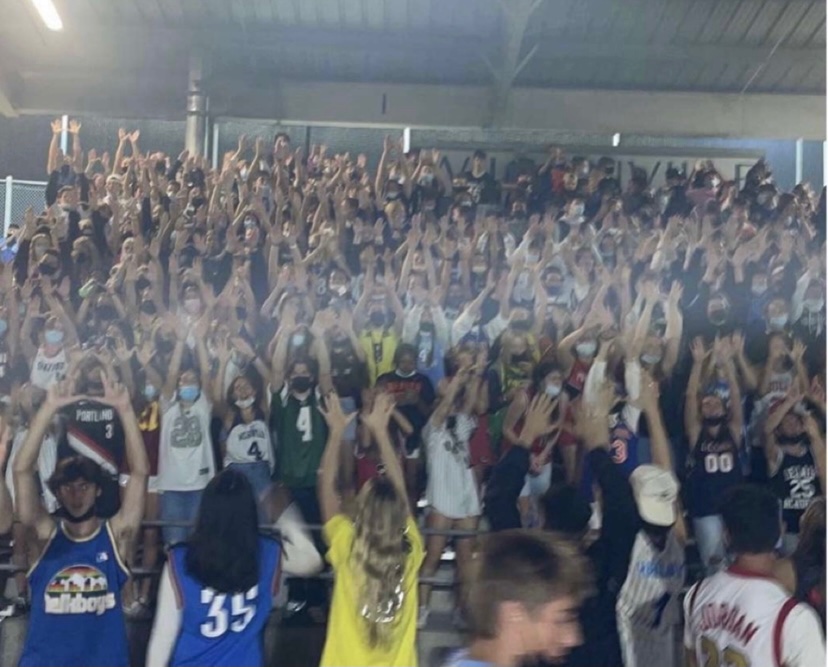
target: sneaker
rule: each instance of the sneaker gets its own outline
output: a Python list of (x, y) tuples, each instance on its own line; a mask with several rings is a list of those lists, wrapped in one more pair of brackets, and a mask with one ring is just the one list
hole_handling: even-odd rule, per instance
[(423, 630), (427, 625), (430, 612), (429, 608), (426, 606), (420, 606), (418, 611), (417, 624), (417, 629)]

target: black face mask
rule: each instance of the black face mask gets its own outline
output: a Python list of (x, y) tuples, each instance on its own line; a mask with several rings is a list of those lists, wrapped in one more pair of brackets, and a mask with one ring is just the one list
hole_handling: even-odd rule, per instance
[(155, 303), (151, 300), (146, 300), (141, 302), (140, 309), (141, 312), (148, 315), (152, 315), (156, 314), (157, 310)]
[(113, 306), (109, 305), (104, 305), (98, 307), (96, 312), (99, 319), (104, 320), (112, 320), (116, 319), (118, 314), (116, 310)]
[(386, 320), (385, 314), (380, 311), (373, 311), (369, 317), (370, 323), (375, 327), (384, 327)]
[(794, 445), (802, 443), (803, 439), (802, 435), (794, 436), (788, 436), (780, 435), (776, 437), (778, 445)]
[(555, 297), (560, 295), (562, 290), (562, 285), (549, 285), (546, 289), (549, 296)]
[(312, 386), (312, 379), (307, 376), (298, 376), (290, 379), (290, 386), (293, 391), (297, 393), (304, 393), (310, 390)]
[(705, 426), (709, 428), (719, 427), (725, 424), (726, 420), (726, 415), (719, 415), (717, 416), (709, 417), (705, 417), (703, 420)]
[(531, 330), (532, 326), (532, 322), (529, 320), (519, 320), (512, 322), (511, 327), (514, 330), (520, 332), (525, 333)]
[(157, 340), (156, 347), (160, 354), (166, 355), (170, 354), (173, 350), (175, 345), (173, 341), (163, 338)]
[(512, 363), (516, 364), (525, 363), (530, 363), (533, 361), (531, 353), (525, 352), (518, 355), (512, 356)]
[(41, 264), (37, 268), (42, 275), (51, 277), (57, 274), (59, 270), (58, 268), (49, 263)]
[(76, 524), (82, 523), (96, 517), (96, 504), (93, 504), (83, 515), (77, 516), (72, 515), (65, 507), (60, 507), (57, 512), (60, 517), (71, 523)]

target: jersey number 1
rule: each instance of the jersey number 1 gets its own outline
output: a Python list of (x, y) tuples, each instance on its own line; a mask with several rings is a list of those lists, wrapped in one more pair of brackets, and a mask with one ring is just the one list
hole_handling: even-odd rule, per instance
[(256, 608), (255, 604), (258, 594), (258, 586), (255, 586), (243, 594), (235, 594), (231, 596), (231, 608), (229, 612), (225, 607), (225, 603), (228, 596), (224, 594), (218, 594), (211, 589), (201, 589), (201, 603), (209, 606), (207, 621), (201, 624), (200, 629), (203, 636), (209, 638), (217, 638), (225, 634), (229, 629), (234, 632), (239, 633), (243, 631), (254, 617)]

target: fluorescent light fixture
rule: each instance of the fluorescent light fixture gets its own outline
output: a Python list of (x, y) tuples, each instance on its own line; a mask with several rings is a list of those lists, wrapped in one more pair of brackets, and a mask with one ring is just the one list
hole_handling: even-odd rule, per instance
[(59, 31), (63, 29), (63, 23), (52, 0), (33, 0), (31, 1), (47, 28), (53, 31)]
[(407, 154), (411, 149), (411, 130), (410, 126), (403, 129), (403, 152)]
[(612, 138), (612, 146), (617, 148), (620, 144), (621, 137), (620, 133), (615, 133)]

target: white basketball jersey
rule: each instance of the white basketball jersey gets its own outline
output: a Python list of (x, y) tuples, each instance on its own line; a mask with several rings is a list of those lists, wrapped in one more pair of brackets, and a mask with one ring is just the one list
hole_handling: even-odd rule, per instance
[(674, 630), (680, 619), (679, 597), (685, 580), (685, 554), (683, 546), (671, 529), (663, 551), (654, 546), (643, 530), (639, 532), (634, 543), (627, 577), (615, 605), (625, 667), (648, 667), (652, 665), (672, 665), (675, 648)]
[(775, 579), (742, 571), (734, 566), (694, 585), (685, 598), (685, 623), (684, 644), (687, 649), (694, 651), (699, 665), (754, 665), (784, 667), (795, 667), (824, 664), (825, 652), (817, 615), (803, 604), (797, 604)]
[(58, 353), (51, 357), (46, 356), (43, 347), (39, 347), (30, 374), (30, 380), (33, 385), (41, 389), (46, 389), (64, 378), (67, 370), (67, 359), (65, 349), (62, 348)]
[(236, 423), (231, 429), (227, 437), (226, 444), (225, 465), (232, 463), (242, 463), (267, 462), (272, 468), (273, 460), (271, 438), (267, 424), (262, 419), (256, 419), (249, 423)]
[(185, 410), (178, 401), (166, 401), (162, 395), (161, 402), (162, 417), (159, 450), (158, 487), (162, 491), (191, 491), (204, 489), (215, 474), (215, 465), (210, 432), (211, 408), (210, 403), (203, 391), (190, 408)]

